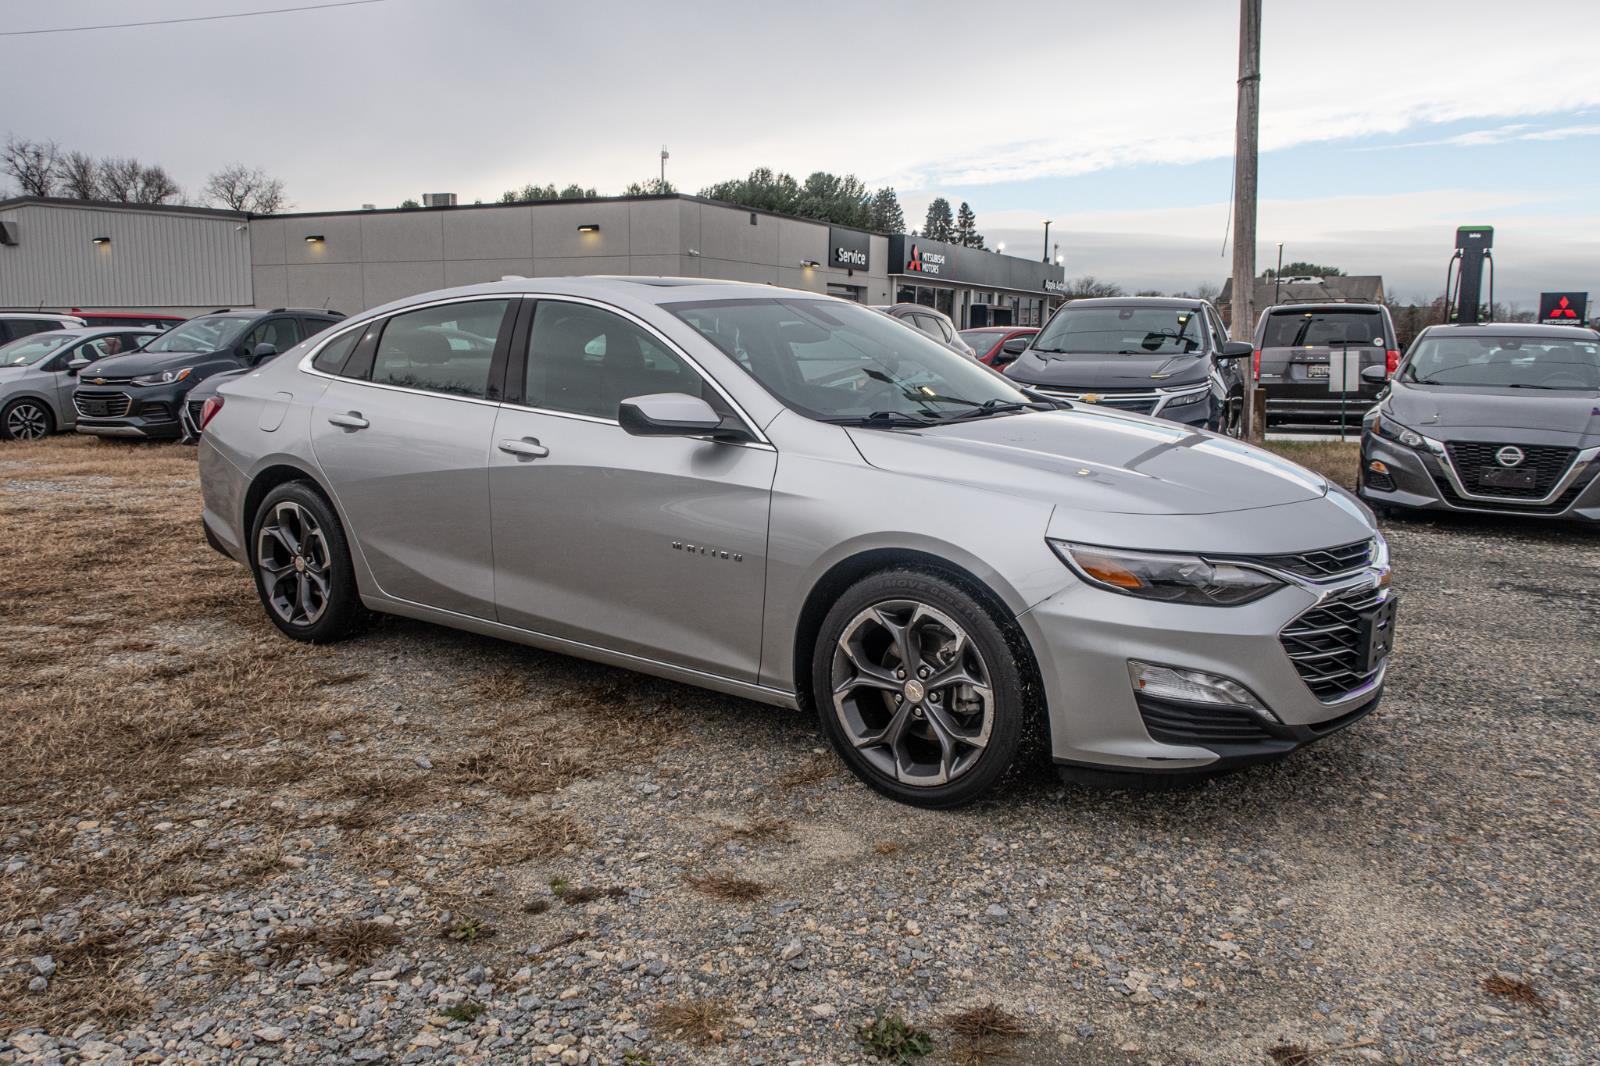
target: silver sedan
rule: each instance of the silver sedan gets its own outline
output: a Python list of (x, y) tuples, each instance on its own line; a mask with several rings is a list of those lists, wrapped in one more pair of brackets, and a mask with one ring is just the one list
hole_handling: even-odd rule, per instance
[(1368, 714), (1382, 693), (1395, 612), (1385, 545), (1364, 505), (1317, 475), (1240, 441), (1132, 414), (1038, 402), (989, 370), (863, 307), (811, 293), (694, 278), (552, 278), (513, 280), (417, 296), (364, 313), (223, 388), (207, 405), (199, 454), (210, 543), (249, 568), (269, 619), (290, 638), (322, 642), (349, 636), (369, 611), (402, 615), (588, 658), (778, 705), (813, 708), (840, 757), (871, 786), (903, 802), (948, 807), (989, 791), (1038, 733), (1063, 772), (1203, 773), (1279, 756)]

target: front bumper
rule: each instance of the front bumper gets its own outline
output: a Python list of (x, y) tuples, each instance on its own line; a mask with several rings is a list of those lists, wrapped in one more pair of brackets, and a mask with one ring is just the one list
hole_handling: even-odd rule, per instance
[[(1325, 584), (1298, 581), (1256, 602), (1231, 608), (1172, 605), (1138, 599), (1076, 583), (1018, 616), (1040, 667), (1049, 712), (1052, 756), (1058, 764), (1147, 773), (1210, 772), (1277, 758), (1361, 719), (1378, 705), (1387, 671), (1388, 656), (1363, 666), (1349, 686), (1319, 685), (1326, 697), (1314, 694), (1305, 665), (1291, 658), (1290, 648), (1303, 655), (1307, 647), (1293, 636), (1332, 605), (1394, 602), (1386, 564)], [(1129, 680), (1129, 659), (1223, 675), (1248, 688), (1271, 713), (1271, 718), (1219, 705), (1160, 700), (1135, 692)]]
[(80, 433), (102, 436), (148, 439), (177, 439), (183, 432), (179, 417), (188, 388), (169, 386), (142, 387), (118, 384), (102, 386), (83, 386), (74, 391), (73, 401), (76, 412), (76, 429)]
[[(1600, 523), (1600, 447), (1578, 451), (1572, 463), (1542, 495), (1517, 497), (1496, 496), (1469, 488), (1441, 442), (1430, 441), (1424, 449), (1413, 449), (1379, 436), (1368, 429), (1362, 434), (1359, 495), (1370, 504), (1407, 509), (1514, 515)], [(1383, 474), (1370, 469), (1373, 462), (1382, 463)]]

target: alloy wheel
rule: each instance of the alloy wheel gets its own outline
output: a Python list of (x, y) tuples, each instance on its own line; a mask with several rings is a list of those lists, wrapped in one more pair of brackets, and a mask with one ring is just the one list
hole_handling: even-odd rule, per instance
[(994, 696), (988, 667), (974, 641), (948, 614), (914, 600), (891, 600), (868, 607), (853, 618), (838, 639), (832, 664), (833, 705), (848, 742), (879, 772), (905, 785), (928, 787), (947, 784), (971, 770), (985, 752), (994, 719)]
[(6, 414), (6, 429), (9, 436), (14, 439), (31, 440), (43, 438), (47, 434), (49, 426), (49, 414), (40, 406), (31, 402), (24, 402), (14, 405)]
[(329, 548), (322, 529), (310, 511), (293, 501), (283, 500), (275, 506), (260, 528), (257, 544), (257, 565), (268, 602), (279, 617), (290, 625), (313, 625), (327, 609), (332, 586)]

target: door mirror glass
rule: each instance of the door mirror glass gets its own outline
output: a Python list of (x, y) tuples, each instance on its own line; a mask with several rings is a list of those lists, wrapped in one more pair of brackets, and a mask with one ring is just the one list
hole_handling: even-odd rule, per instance
[(1002, 345), (1001, 350), (1002, 354), (1014, 357), (1018, 356), (1028, 349), (1030, 337), (1017, 337), (1006, 341)]
[(1233, 359), (1248, 358), (1252, 356), (1254, 351), (1253, 345), (1249, 342), (1243, 341), (1227, 341), (1222, 346), (1216, 357), (1220, 359)]
[(66, 369), (69, 375), (75, 376), (84, 368), (92, 364), (90, 360), (79, 355), (67, 362)]
[(1365, 382), (1376, 384), (1384, 384), (1388, 379), (1387, 368), (1383, 365), (1365, 366), (1360, 373), (1360, 378)]
[(705, 400), (682, 393), (661, 393), (632, 397), (621, 401), (618, 410), (618, 421), (622, 428), (631, 435), (646, 436), (693, 436), (716, 432), (723, 420)]

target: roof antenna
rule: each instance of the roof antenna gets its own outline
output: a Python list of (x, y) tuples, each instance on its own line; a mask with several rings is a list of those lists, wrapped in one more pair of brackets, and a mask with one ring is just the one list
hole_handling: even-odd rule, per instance
[(324, 300), (323, 310), (327, 310), (329, 305), (331, 302), (331, 294)]

